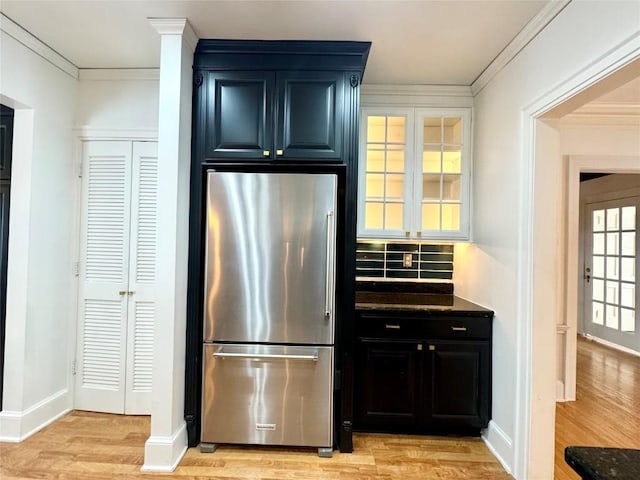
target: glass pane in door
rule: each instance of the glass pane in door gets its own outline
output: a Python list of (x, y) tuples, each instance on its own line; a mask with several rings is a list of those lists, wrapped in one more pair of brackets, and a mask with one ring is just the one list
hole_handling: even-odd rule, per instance
[(368, 230), (402, 230), (404, 221), (405, 171), (406, 131), (406, 117), (402, 115), (373, 115), (367, 117), (366, 152), (366, 157), (364, 178), (365, 188), (364, 196), (365, 200), (364, 227)]
[(462, 117), (446, 117), (422, 117), (423, 134), (422, 143), (422, 202), (421, 231), (455, 232), (461, 230), (461, 205), (463, 198), (462, 152), (463, 144)]

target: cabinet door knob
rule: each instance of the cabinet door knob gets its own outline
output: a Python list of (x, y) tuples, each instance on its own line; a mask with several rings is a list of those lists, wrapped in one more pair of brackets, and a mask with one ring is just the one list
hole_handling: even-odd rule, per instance
[(398, 324), (385, 324), (385, 328), (388, 329), (393, 329), (398, 330), (400, 329), (400, 325)]
[(428, 347), (429, 351), (435, 351), (436, 347), (435, 349), (435, 345), (429, 345)]
[(270, 151), (268, 150), (264, 150), (263, 152), (263, 156), (266, 157), (268, 157), (270, 155)]
[(467, 328), (465, 327), (459, 327), (453, 326), (451, 327), (452, 331), (463, 331), (461, 332), (467, 331)]
[(284, 152), (282, 151), (284, 150), (277, 150), (276, 153), (277, 156), (282, 156)]
[(125, 290), (121, 290), (117, 293), (121, 296), (127, 295), (128, 293), (129, 292)]

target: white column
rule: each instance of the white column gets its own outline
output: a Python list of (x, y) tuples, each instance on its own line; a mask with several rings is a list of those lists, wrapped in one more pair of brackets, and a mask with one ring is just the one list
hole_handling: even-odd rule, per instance
[(153, 386), (151, 413), (151, 434), (145, 445), (145, 460), (142, 471), (174, 471), (187, 448), (187, 434), (184, 419), (184, 389), (188, 238), (191, 117), (193, 53), (198, 40), (186, 19), (148, 19), (161, 36), (161, 48), (158, 133), (159, 140), (157, 258), (156, 271), (157, 278), (156, 319), (154, 338)]

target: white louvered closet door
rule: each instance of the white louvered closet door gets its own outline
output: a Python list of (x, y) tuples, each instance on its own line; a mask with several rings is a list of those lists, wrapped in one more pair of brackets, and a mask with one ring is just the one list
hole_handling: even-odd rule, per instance
[(96, 141), (85, 143), (83, 153), (83, 207), (82, 211), (79, 296), (79, 315), (77, 343), (75, 405), (77, 409), (116, 413), (149, 414), (151, 390), (151, 372), (154, 305), (156, 192), (157, 143)]
[(134, 142), (133, 147), (132, 204), (131, 209), (131, 226), (129, 266), (129, 281), (128, 316), (125, 403), (125, 414), (149, 414), (151, 407), (151, 400), (155, 297), (156, 232), (157, 228), (157, 173), (158, 169), (157, 152), (157, 144), (149, 142)]

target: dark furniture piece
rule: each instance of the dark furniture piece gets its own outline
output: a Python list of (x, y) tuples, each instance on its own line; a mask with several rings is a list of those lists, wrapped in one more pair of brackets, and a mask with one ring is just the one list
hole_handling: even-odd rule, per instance
[(354, 428), (359, 430), (418, 433), (452, 433), (479, 434), (481, 428), (486, 428), (491, 417), (491, 345), (493, 312), (452, 295), (388, 294), (357, 292), (355, 419)]
[(564, 455), (566, 463), (570, 466), (580, 475), (583, 480), (636, 480), (640, 479), (640, 450), (633, 449), (611, 448), (570, 446), (565, 448)]
[(353, 338), (355, 278), (356, 204), (357, 206), (359, 90), (370, 46), (368, 42), (199, 40), (194, 57), (193, 126), (190, 194), (189, 273), (187, 315), (185, 385), (185, 414), (189, 446), (196, 446), (200, 440), (202, 381), (203, 284), (205, 201), (205, 179), (207, 170), (228, 171), (301, 173), (335, 173), (338, 177), (338, 185), (336, 270), (334, 406), (337, 445), (342, 452), (352, 452), (352, 342), (343, 340)]

